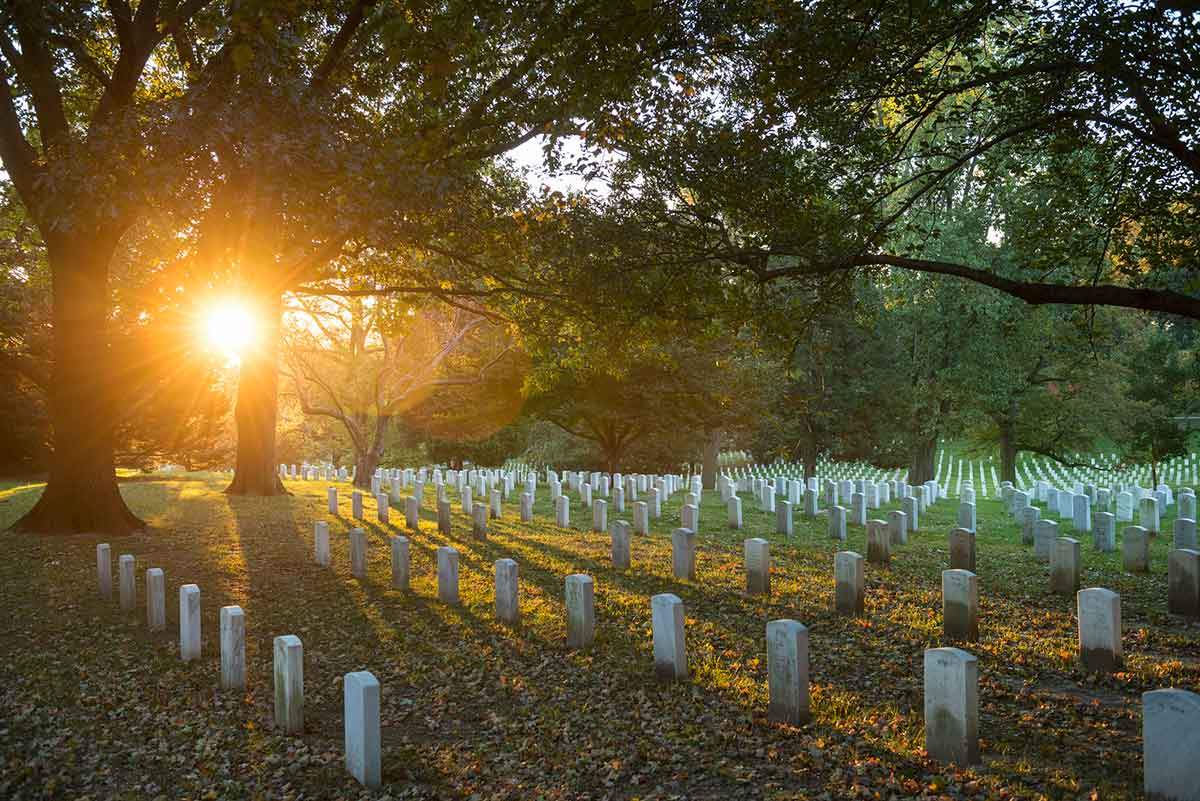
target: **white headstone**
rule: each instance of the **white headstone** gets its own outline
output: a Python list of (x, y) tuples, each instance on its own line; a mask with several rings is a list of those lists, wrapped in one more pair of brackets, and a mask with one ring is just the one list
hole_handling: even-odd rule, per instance
[(199, 658), (201, 653), (201, 625), (200, 588), (194, 584), (185, 584), (180, 587), (179, 594), (179, 616), (181, 660), (188, 661)]
[(245, 619), (243, 610), (239, 605), (221, 607), (219, 618), (221, 681), (221, 689), (244, 689), (246, 685), (245, 642)]
[(1200, 801), (1200, 759), (1195, 758), (1200, 752), (1200, 694), (1178, 689), (1162, 689), (1143, 693), (1143, 747), (1144, 791), (1149, 801)]
[(515, 625), (519, 620), (519, 600), (518, 565), (515, 560), (508, 558), (502, 558), (495, 561), (495, 611), (497, 619), (509, 625)]
[(367, 671), (346, 673), (343, 680), (344, 698), (344, 737), (346, 770), (361, 784), (370, 788), (380, 787), (381, 781), (381, 687), (375, 676)]
[(408, 591), (410, 587), (410, 541), (406, 536), (390, 536), (392, 587), (402, 591)]
[(978, 579), (975, 573), (962, 569), (943, 570), (942, 580), (944, 635), (947, 641), (957, 641), (976, 642), (979, 636), (978, 621), (979, 608)]
[(566, 577), (565, 584), (565, 602), (567, 613), (567, 644), (569, 648), (580, 650), (589, 648), (593, 644), (595, 632), (594, 583), (591, 576), (583, 574), (573, 574)]
[(136, 594), (135, 559), (133, 555), (125, 554), (119, 557), (119, 586), (120, 608), (124, 611), (133, 611), (136, 606)]
[(274, 663), (273, 667), (274, 679), (274, 725), (290, 735), (302, 733), (304, 726), (304, 690), (303, 647), (300, 639), (294, 635), (282, 635), (274, 638)]
[(656, 676), (664, 680), (682, 680), (688, 677), (688, 669), (685, 636), (685, 620), (683, 604), (680, 598), (670, 593), (654, 595), (651, 600), (654, 663)]
[(925, 650), (924, 663), (924, 706), (926, 750), (931, 758), (939, 761), (956, 763), (963, 766), (979, 762), (978, 745), (978, 664), (975, 656), (958, 648), (934, 648)]
[(1123, 661), (1121, 633), (1122, 629), (1120, 595), (1105, 588), (1090, 588), (1081, 590), (1077, 594), (1078, 630), (1078, 654), (1081, 665), (1085, 670), (1108, 673), (1119, 671)]
[(459, 593), (458, 554), (457, 550), (449, 546), (442, 546), (437, 549), (437, 574), (438, 596), (441, 601), (448, 604), (457, 604), (459, 600)]
[(769, 595), (771, 591), (770, 582), (770, 546), (767, 540), (760, 538), (752, 538), (744, 540), (744, 564), (746, 593), (753, 595)]
[(147, 620), (147, 625), (150, 631), (160, 631), (165, 629), (166, 622), (165, 611), (165, 578), (164, 571), (160, 568), (150, 568), (146, 572)]
[(865, 574), (863, 557), (859, 554), (849, 551), (842, 551), (835, 554), (835, 609), (842, 614), (859, 615), (864, 612), (865, 588)]
[(768, 719), (773, 722), (801, 725), (809, 720), (809, 679), (808, 630), (796, 620), (783, 619), (769, 622), (766, 627), (769, 696)]

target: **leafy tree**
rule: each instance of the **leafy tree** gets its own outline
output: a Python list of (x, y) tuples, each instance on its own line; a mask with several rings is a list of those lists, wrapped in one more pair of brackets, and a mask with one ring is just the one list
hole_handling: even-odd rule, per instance
[(383, 456), (394, 421), (441, 388), (476, 384), (509, 352), (508, 344), (491, 330), (485, 317), (465, 309), (434, 305), (418, 309), (405, 304), (356, 297), (339, 298), (301, 299), (289, 311), (290, 324), (284, 347), (285, 374), (305, 415), (333, 418), (344, 427), (354, 450), (356, 485), (367, 488)]
[(1196, 334), (1194, 326), (1178, 325), (1164, 321), (1151, 319), (1146, 321), (1128, 352), (1130, 379), (1128, 394), (1133, 406), (1127, 417), (1126, 457), (1129, 461), (1151, 465), (1152, 484), (1158, 485), (1158, 465), (1163, 460), (1186, 453), (1188, 449), (1188, 431), (1178, 418), (1197, 413), (1196, 391), (1200, 386), (1200, 365), (1195, 352)]

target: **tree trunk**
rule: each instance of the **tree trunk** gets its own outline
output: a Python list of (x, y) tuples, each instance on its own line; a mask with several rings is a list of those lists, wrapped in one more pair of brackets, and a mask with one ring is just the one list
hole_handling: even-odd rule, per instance
[(288, 494), (279, 476), (276, 461), (276, 425), (278, 401), (278, 370), (277, 359), (281, 306), (280, 293), (268, 291), (259, 293), (255, 306), (260, 329), (254, 343), (242, 354), (235, 412), (237, 439), (235, 474), (226, 492), (233, 495), (270, 496)]
[(1012, 422), (1009, 418), (1000, 422), (1001, 481), (1011, 481), (1015, 487), (1017, 485), (1016, 472), (1015, 468), (1018, 451)]
[[(357, 468), (354, 485), (362, 489), (369, 489), (384, 452), (387, 428), (391, 418), (387, 416), (378, 418), (375, 422), (375, 430), (370, 447), (362, 451), (358, 451), (357, 444), (361, 438), (351, 437), (352, 442), (356, 443), (355, 457)], [(366, 427), (363, 419), (361, 429)]]
[(712, 490), (716, 488), (716, 480), (721, 440), (721, 433), (717, 431), (710, 431), (703, 447), (702, 476), (702, 489)]
[(934, 478), (935, 460), (937, 441), (937, 435), (933, 434), (919, 440), (914, 449), (909, 470), (908, 483), (912, 485), (919, 485)]
[(18, 530), (50, 534), (93, 532), (122, 536), (145, 526), (124, 503), (115, 476), (114, 431), (119, 406), (115, 394), (122, 385), (111, 361), (107, 332), (108, 288), (108, 265), (116, 245), (116, 237), (77, 235), (73, 240), (47, 239), (47, 252), (53, 280), (53, 363), (49, 394), (49, 406), (55, 444), (46, 488), (33, 508), (12, 527)]

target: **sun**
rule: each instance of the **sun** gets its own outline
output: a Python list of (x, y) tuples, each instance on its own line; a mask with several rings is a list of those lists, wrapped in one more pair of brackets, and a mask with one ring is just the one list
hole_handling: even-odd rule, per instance
[(245, 304), (236, 300), (228, 300), (216, 304), (210, 308), (204, 318), (204, 337), (210, 346), (221, 353), (232, 363), (240, 362), (242, 356), (255, 343), (258, 333), (257, 321), (250, 308)]

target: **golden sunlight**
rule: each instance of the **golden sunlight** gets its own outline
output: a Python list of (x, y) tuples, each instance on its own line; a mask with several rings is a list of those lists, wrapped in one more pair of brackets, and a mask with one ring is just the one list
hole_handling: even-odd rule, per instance
[(213, 305), (204, 317), (204, 335), (209, 346), (219, 351), (231, 362), (238, 362), (247, 349), (253, 345), (258, 335), (258, 325), (254, 315), (248, 305), (236, 300), (226, 300)]

